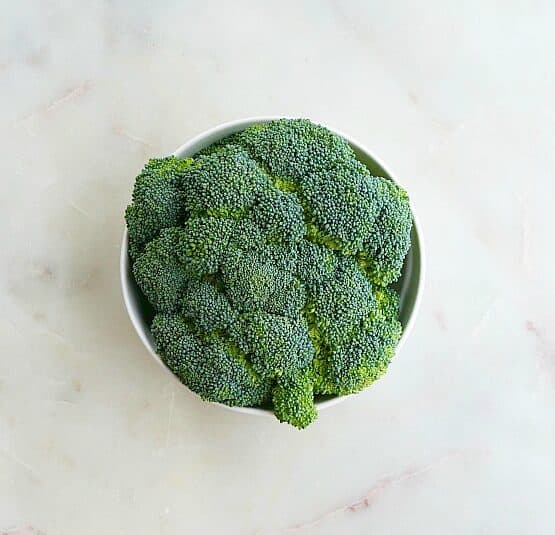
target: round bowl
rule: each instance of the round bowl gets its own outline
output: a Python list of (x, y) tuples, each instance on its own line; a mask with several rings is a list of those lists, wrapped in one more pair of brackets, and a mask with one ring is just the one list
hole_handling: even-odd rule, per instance
[[(396, 348), (395, 356), (399, 354), (412, 329), (420, 303), (423, 287), (425, 270), (422, 237), (421, 230), (412, 200), (411, 209), (413, 217), (413, 225), (411, 233), (411, 246), (406, 257), (401, 277), (396, 285), (400, 295), (400, 318), (403, 328), (403, 334)], [(122, 242), (120, 260), (120, 273), (123, 297), (129, 317), (139, 337), (150, 354), (175, 380), (182, 384), (156, 353), (155, 344), (150, 332), (149, 325), (152, 318), (152, 311), (134, 280), (129, 259), (127, 229), (125, 228)], [(265, 116), (241, 119), (225, 123), (201, 133), (184, 144), (173, 153), (176, 157), (183, 158), (191, 156), (200, 150), (221, 139), (255, 124), (264, 123), (283, 116)], [(389, 178), (402, 186), (400, 182), (364, 146), (338, 130), (327, 125), (322, 125), (339, 135), (349, 143), (357, 156), (370, 170), (375, 175)], [(260, 408), (242, 407), (232, 407), (219, 403), (214, 403), (226, 409), (247, 414), (273, 416), (272, 411)], [(318, 412), (355, 395), (337, 396), (315, 402)]]

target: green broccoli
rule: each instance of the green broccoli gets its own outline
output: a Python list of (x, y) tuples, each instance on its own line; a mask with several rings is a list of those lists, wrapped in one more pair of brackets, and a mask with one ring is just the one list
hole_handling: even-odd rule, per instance
[(133, 203), (127, 207), (125, 216), (127, 224), (129, 239), (129, 250), (132, 258), (136, 258), (142, 251), (145, 245), (156, 237), (162, 229), (179, 225), (184, 217), (184, 205), (185, 195), (180, 186), (180, 176), (192, 163), (192, 159), (181, 159), (171, 156), (166, 158), (150, 160), (136, 179), (133, 194)]
[(271, 383), (258, 376), (244, 354), (235, 348), (220, 336), (206, 337), (195, 331), (188, 322), (178, 315), (159, 314), (153, 319), (152, 333), (157, 343), (157, 349), (170, 370), (205, 400), (215, 401), (234, 406), (251, 406), (263, 404), (269, 397), (271, 390)]
[(200, 280), (192, 279), (186, 289), (186, 299), (183, 299), (181, 313), (183, 318), (188, 319), (198, 327), (202, 332), (210, 333), (214, 331), (226, 329), (235, 324), (238, 318), (238, 312), (232, 307), (224, 293), (218, 290), (215, 285), (205, 280)]
[(133, 274), (137, 283), (151, 304), (157, 311), (166, 312), (176, 311), (180, 306), (190, 277), (185, 265), (179, 261), (177, 252), (183, 237), (184, 231), (178, 227), (171, 227), (162, 230), (159, 236), (147, 244), (143, 252), (135, 261), (133, 265)]
[(286, 243), (299, 242), (303, 238), (306, 233), (306, 228), (303, 209), (296, 194), (294, 193), (282, 192), (278, 189), (267, 189), (259, 195), (256, 205), (253, 208), (251, 216), (254, 223), (262, 229), (268, 241), (288, 244)]
[(269, 186), (268, 176), (261, 170), (255, 161), (251, 159), (246, 151), (240, 147), (232, 145), (225, 145), (220, 150), (209, 155), (198, 157), (193, 165), (182, 175), (181, 180), (182, 189), (185, 193), (184, 202), (192, 217), (203, 215), (218, 217), (243, 217), (254, 203), (257, 193), (266, 191)]
[(358, 392), (380, 377), (385, 371), (393, 354), (402, 332), (401, 323), (397, 320), (398, 310), (398, 297), (396, 293), (386, 288), (376, 289), (376, 305), (373, 310), (363, 321), (350, 336), (331, 348), (324, 358), (323, 374), (319, 376), (317, 382), (320, 387), (319, 392), (341, 395)]
[(361, 266), (366, 272), (370, 279), (378, 285), (385, 286), (395, 281), (400, 277), (404, 260), (410, 246), (410, 234), (412, 226), (412, 218), (407, 193), (392, 182), (385, 179), (379, 179), (381, 183), (381, 203), (380, 210), (370, 235), (366, 241), (363, 250), (356, 253)]
[(281, 119), (250, 127), (219, 142), (182, 161), (173, 157), (150, 161), (137, 179), (132, 202), (126, 213), (134, 278), (155, 311), (151, 331), (161, 358), (179, 379), (204, 399), (234, 406), (270, 406), (279, 420), (303, 429), (317, 417), (314, 399), (322, 395), (343, 395), (361, 391), (384, 373), (403, 330), (398, 319), (398, 296), (391, 286), (400, 276), (410, 242), (412, 219), (407, 194), (391, 180), (373, 176), (355, 155), (347, 142), (327, 129), (305, 120)]
[(300, 429), (304, 428), (316, 419), (317, 415), (316, 409), (314, 403), (314, 375), (311, 368), (305, 368), (300, 370), (295, 374), (288, 376), (283, 376), (278, 378), (272, 392), (272, 401), (276, 417), (282, 422), (287, 422)]
[(302, 369), (309, 368), (314, 355), (314, 348), (308, 335), (306, 322), (300, 315), (294, 319), (261, 311), (256, 312), (243, 314), (237, 325), (233, 330), (232, 337), (239, 348), (249, 355), (255, 370), (263, 377), (275, 378), (292, 376)]

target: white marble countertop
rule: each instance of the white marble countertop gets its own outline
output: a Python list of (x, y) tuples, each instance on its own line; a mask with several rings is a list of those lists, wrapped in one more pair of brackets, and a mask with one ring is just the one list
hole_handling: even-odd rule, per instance
[[(4, 4), (0, 27), (0, 140), (2, 144), (0, 192), (0, 533), (13, 535), (182, 534), (489, 534), (554, 533), (555, 377), (553, 203), (555, 199), (554, 2), (366, 2), (144, 1), (68, 2), (23, 0)], [(384, 378), (357, 398), (322, 412), (318, 422), (302, 433), (270, 419), (239, 415), (202, 402), (168, 377), (148, 355), (131, 327), (122, 303), (118, 277), (118, 256), (125, 208), (135, 174), (149, 156), (165, 155), (196, 133), (229, 119), (264, 114), (303, 116), (335, 126), (363, 142), (401, 177), (421, 215), (427, 245), (428, 279), (422, 309), (411, 338)]]

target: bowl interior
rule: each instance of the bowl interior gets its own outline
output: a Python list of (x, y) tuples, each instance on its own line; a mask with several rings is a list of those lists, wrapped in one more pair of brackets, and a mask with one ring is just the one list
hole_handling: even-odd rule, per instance
[[(423, 262), (418, 224), (411, 204), (413, 215), (413, 225), (411, 235), (411, 246), (405, 260), (401, 276), (395, 285), (400, 297), (400, 320), (403, 326), (403, 335), (397, 347), (398, 352), (409, 333), (418, 304), (423, 274)], [(155, 345), (149, 329), (154, 313), (152, 308), (138, 287), (133, 277), (127, 249), (127, 232), (125, 229), (121, 253), (121, 276), (123, 295), (130, 318), (140, 338), (151, 354), (169, 373), (173, 374), (165, 365), (155, 351)], [(190, 157), (200, 150), (225, 137), (242, 130), (251, 125), (268, 121), (276, 117), (266, 117), (241, 120), (219, 126), (194, 138), (176, 150), (173, 154), (180, 158)], [(364, 163), (374, 175), (385, 177), (397, 182), (383, 166), (363, 147), (343, 134), (335, 131), (349, 142), (360, 161)], [(347, 396), (341, 397), (328, 396), (317, 400), (316, 405), (321, 409), (343, 400)], [(226, 407), (237, 411), (253, 413), (269, 413), (264, 409), (254, 408)]]

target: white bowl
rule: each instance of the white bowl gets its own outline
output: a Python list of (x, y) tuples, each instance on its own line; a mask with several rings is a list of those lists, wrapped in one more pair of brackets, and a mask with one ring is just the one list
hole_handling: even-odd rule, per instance
[[(425, 270), (422, 236), (412, 200), (411, 209), (413, 217), (413, 226), (411, 234), (411, 246), (405, 260), (402, 275), (397, 284), (400, 292), (400, 320), (403, 326), (403, 333), (396, 349), (397, 356), (410, 334), (419, 306), (423, 288)], [(120, 260), (120, 275), (124, 301), (131, 321), (139, 337), (153, 358), (178, 381), (179, 380), (164, 363), (155, 351), (155, 344), (150, 332), (147, 316), (146, 300), (133, 279), (128, 253), (127, 229), (124, 229)], [(182, 158), (191, 156), (200, 150), (223, 138), (257, 123), (264, 123), (274, 119), (283, 118), (276, 116), (266, 116), (241, 119), (225, 123), (201, 133), (178, 148), (173, 154), (177, 157)], [(361, 144), (336, 129), (323, 125), (343, 138), (348, 142), (358, 157), (370, 170), (375, 175), (389, 178), (401, 185), (399, 181)], [(215, 403), (227, 409), (248, 414), (273, 416), (272, 412), (266, 409), (245, 407), (230, 407), (223, 404)], [(334, 397), (316, 402), (317, 409), (320, 411), (347, 399), (351, 396)]]

